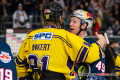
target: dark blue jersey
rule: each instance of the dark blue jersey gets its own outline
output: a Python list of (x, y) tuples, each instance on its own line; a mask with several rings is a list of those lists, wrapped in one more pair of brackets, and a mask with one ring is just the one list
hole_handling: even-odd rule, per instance
[(16, 67), (13, 56), (12, 57), (11, 50), (8, 44), (0, 40), (0, 80), (17, 80), (17, 76)]
[[(100, 59), (92, 63), (91, 64), (87, 63), (90, 67), (91, 69), (90, 73), (105, 73), (105, 56)], [(89, 77), (85, 80), (90, 80), (92, 78), (94, 80), (105, 80), (105, 77), (103, 76), (92, 76), (94, 77)], [(74, 71), (75, 70), (78, 74), (78, 70), (81, 63), (80, 62), (76, 62), (75, 65)], [(83, 39), (90, 44), (95, 43), (97, 43), (91, 39), (86, 37), (86, 38)]]

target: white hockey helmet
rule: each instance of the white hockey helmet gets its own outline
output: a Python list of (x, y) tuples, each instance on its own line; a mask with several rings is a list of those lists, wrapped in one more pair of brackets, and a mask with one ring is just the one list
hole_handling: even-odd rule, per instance
[(78, 9), (80, 10), (76, 10), (71, 14), (70, 15), (68, 19), (69, 22), (71, 17), (76, 17), (80, 19), (81, 19), (81, 23), (79, 24), (83, 24), (87, 22), (88, 26), (87, 25), (87, 29), (92, 27), (93, 22), (93, 18), (91, 14), (86, 11), (82, 10)]

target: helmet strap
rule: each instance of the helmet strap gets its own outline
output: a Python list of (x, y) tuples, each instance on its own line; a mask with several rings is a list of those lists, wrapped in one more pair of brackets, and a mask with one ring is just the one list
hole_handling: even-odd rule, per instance
[(79, 32), (76, 34), (79, 35), (81, 31), (85, 31), (87, 29), (81, 29), (81, 25), (82, 26), (81, 24)]
[[(80, 29), (78, 33), (76, 34), (79, 35), (81, 31), (86, 31), (87, 30), (87, 26), (85, 29), (81, 29), (81, 26), (84, 24), (80, 25), (79, 29), (80, 27)], [(88, 23), (87, 24), (88, 26)]]
[(59, 19), (60, 26), (61, 24), (61, 30), (63, 28), (64, 24), (64, 22), (62, 25)]
[[(61, 29), (63, 29), (64, 23), (65, 22), (61, 23), (59, 18), (59, 22), (61, 26)], [(61, 17), (61, 21), (62, 19), (64, 17)]]

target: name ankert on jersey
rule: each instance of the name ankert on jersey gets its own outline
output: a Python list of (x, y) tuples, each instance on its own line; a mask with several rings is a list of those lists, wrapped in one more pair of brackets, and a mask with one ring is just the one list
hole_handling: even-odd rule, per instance
[(49, 51), (49, 48), (50, 44), (33, 44), (32, 49), (33, 50), (42, 50)]

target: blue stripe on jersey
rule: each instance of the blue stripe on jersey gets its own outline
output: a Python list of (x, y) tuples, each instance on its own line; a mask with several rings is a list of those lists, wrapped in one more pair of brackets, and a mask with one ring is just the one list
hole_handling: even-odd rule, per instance
[(23, 61), (18, 55), (17, 58), (18, 58), (22, 61), (21, 62)]
[(73, 62), (70, 57), (68, 57), (67, 64), (68, 67), (71, 71), (73, 64)]
[(88, 51), (84, 61), (85, 62), (87, 58), (89, 51)]
[(100, 54), (99, 55), (101, 59), (102, 57), (102, 53), (100, 49), (100, 46), (99, 49)]
[(91, 45), (86, 42), (83, 43), (88, 46), (89, 48), (90, 46)]
[(33, 39), (34, 36), (28, 36), (27, 40), (28, 39)]
[(53, 35), (53, 38), (58, 38), (62, 40), (64, 42), (71, 48), (72, 48), (72, 45), (71, 44), (66, 41), (68, 40), (66, 40), (61, 36), (57, 35)]
[(16, 58), (17, 65), (18, 64), (24, 64), (18, 60), (18, 58)]
[(24, 66), (18, 66), (21, 67), (26, 67)]
[(33, 36), (28, 36), (31, 37), (35, 37)]
[(100, 45), (97, 43), (96, 44), (102, 49)]
[(102, 57), (102, 53), (100, 49), (102, 47), (97, 43), (95, 43), (99, 46), (99, 50), (100, 54), (99, 55), (101, 59)]
[(86, 51), (87, 53), (88, 48), (84, 47), (84, 48), (81, 53), (80, 57), (78, 61), (83, 61)]
[(101, 46), (97, 43), (95, 43), (99, 46)]
[(120, 67), (119, 66), (115, 66), (115, 68), (119, 68), (120, 70)]
[(77, 59), (81, 50), (83, 47), (84, 46), (82, 46), (79, 51), (78, 53), (75, 61), (77, 61)]
[(116, 70), (114, 71), (119, 72), (120, 70)]
[(27, 76), (19, 78), (19, 80), (23, 80), (27, 79)]

